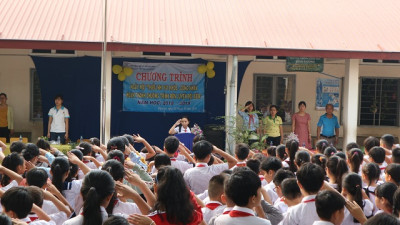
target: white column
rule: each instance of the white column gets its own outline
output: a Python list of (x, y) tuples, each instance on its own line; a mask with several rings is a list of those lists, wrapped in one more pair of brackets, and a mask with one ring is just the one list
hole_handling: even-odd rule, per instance
[(226, 91), (225, 112), (225, 116), (226, 120), (225, 121), (227, 129), (226, 136), (226, 150), (231, 154), (233, 154), (235, 146), (235, 140), (233, 136), (228, 134), (232, 132), (236, 129), (237, 103), (237, 87), (238, 65), (238, 60), (236, 55), (228, 55), (227, 59), (226, 70)]
[(356, 142), (357, 138), (358, 111), (359, 91), (359, 59), (345, 59), (345, 71), (344, 86), (343, 107), (343, 127), (344, 135), (343, 133), (344, 143), (344, 148), (347, 143), (352, 142)]
[(110, 138), (111, 122), (111, 96), (112, 90), (111, 92), (112, 76), (112, 52), (108, 51), (107, 51), (105, 55), (105, 58), (104, 62), (105, 62), (103, 75), (105, 79), (103, 80), (102, 78), (101, 95), (101, 105), (100, 136), (100, 140), (104, 140), (104, 144), (106, 144)]

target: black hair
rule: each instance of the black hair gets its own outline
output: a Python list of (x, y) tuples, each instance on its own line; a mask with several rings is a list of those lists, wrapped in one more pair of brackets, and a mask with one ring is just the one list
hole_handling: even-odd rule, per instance
[(103, 225), (130, 225), (128, 221), (124, 217), (120, 216), (117, 216), (113, 215), (109, 217), (104, 221)]
[(263, 153), (255, 153), (252, 157), (252, 159), (255, 159), (259, 161), (260, 163), (267, 158)]
[(36, 144), (37, 147), (42, 149), (47, 150), (49, 151), (51, 148), (50, 144), (47, 140), (40, 138), (39, 138)]
[(235, 153), (236, 157), (240, 160), (244, 160), (247, 159), (247, 158), (249, 154), (250, 150), (248, 145), (244, 143), (240, 143), (236, 145), (235, 149)]
[(270, 104), (269, 110), (272, 110), (270, 109), (275, 108), (278, 112), (278, 106), (273, 104), (271, 106)]
[[(15, 172), (17, 172), (18, 165), (19, 166), (20, 166), (24, 164), (24, 160), (18, 153), (14, 152), (5, 157), (2, 162), (2, 166)], [(9, 184), (11, 181), (10, 177), (4, 174), (3, 175), (1, 180), (1, 184), (3, 187)]]
[(44, 197), (41, 188), (40, 188), (36, 186), (29, 186), (25, 188), (31, 196), (33, 200), (33, 203), (39, 207), (42, 208), (43, 204)]
[(318, 153), (316, 154), (315, 154), (311, 157), (311, 161), (312, 163), (317, 165), (320, 166), (325, 172), (327, 160), (325, 155)]
[(124, 136), (120, 136), (120, 138), (123, 142), (125, 146), (129, 146), (130, 143), (128, 138)]
[(398, 186), (400, 185), (400, 164), (392, 163), (387, 166), (385, 170), (386, 174), (390, 175), (394, 183)]
[(27, 147), (22, 151), (22, 155), (26, 161), (29, 161), (36, 157), (40, 155), (39, 149), (35, 144), (29, 143), (25, 146)]
[(296, 153), (297, 152), (299, 148), (299, 144), (298, 141), (294, 140), (289, 140), (291, 141), (286, 142), (286, 147), (288, 150), (289, 157), (290, 161), (289, 164), (289, 168), (293, 173), (297, 171), (297, 168), (294, 162), (295, 161), (295, 157)]
[(274, 156), (275, 158), (276, 154), (276, 151), (277, 147), (275, 146), (269, 146), (267, 149), (268, 156)]
[(165, 154), (159, 154), (155, 156), (154, 161), (154, 165), (157, 170), (161, 168), (159, 167), (166, 166), (170, 166), (171, 164), (171, 159)]
[(250, 170), (245, 171), (240, 171), (232, 174), (228, 181), (225, 184), (225, 193), (229, 199), (233, 201), (237, 206), (244, 207), (248, 205), (249, 198), (253, 196), (257, 196), (257, 192), (260, 187), (261, 189), (261, 183), (260, 179), (257, 174)]
[(361, 147), (355, 142), (351, 142), (347, 144), (346, 147), (346, 152), (347, 152), (354, 148), (358, 149)]
[(194, 145), (192, 149), (194, 154), (196, 158), (196, 159), (201, 160), (205, 159), (205, 158), (211, 154), (213, 150), (213, 146), (210, 142), (206, 141), (199, 141)]
[(58, 99), (58, 98), (62, 100), (64, 100), (63, 95), (61, 94), (57, 94), (54, 98), (54, 100)]
[(224, 193), (224, 185), (225, 181), (229, 178), (229, 175), (225, 174), (218, 174), (220, 175), (216, 175), (211, 178), (208, 185), (208, 194), (210, 198), (215, 199), (213, 198), (218, 198), (220, 195)]
[(380, 164), (384, 162), (385, 160), (385, 151), (382, 147), (378, 147), (376, 146), (369, 150), (368, 155), (372, 158), (375, 163)]
[[(370, 193), (369, 188), (373, 182), (374, 182), (378, 181), (380, 177), (381, 171), (378, 164), (374, 163), (368, 163), (362, 166), (362, 173), (367, 177), (368, 181), (367, 188), (363, 189), (365, 190), (368, 197), (370, 196)], [(373, 192), (372, 192), (373, 194), (375, 193)]]
[(33, 168), (26, 173), (26, 181), (28, 185), (32, 186), (36, 186), (40, 188), (41, 188), (46, 184), (48, 179), (48, 175), (46, 171), (44, 169), (35, 167), (36, 168)]
[(298, 167), (300, 167), (303, 163), (310, 162), (310, 160), (311, 162), (310, 155), (307, 151), (303, 150), (296, 152), (295, 157), (295, 162)]
[(348, 159), (351, 166), (352, 172), (357, 173), (359, 173), (360, 167), (363, 162), (364, 157), (363, 153), (360, 149), (356, 148), (352, 148), (348, 153)]
[(400, 209), (400, 188), (398, 188), (395, 192), (393, 198), (393, 214), (397, 217), (399, 217)]
[(321, 140), (318, 140), (316, 144), (316, 148), (319, 153), (324, 154), (325, 148), (327, 148), (329, 146), (329, 142), (328, 141), (324, 139), (319, 139)]
[(345, 160), (347, 159), (346, 154), (344, 152), (340, 151), (339, 151), (333, 155), (336, 156), (337, 156)]
[(0, 93), (0, 96), (5, 96), (3, 97), (7, 98), (7, 95), (4, 93)]
[(261, 164), (259, 160), (255, 159), (250, 159), (246, 162), (246, 166), (248, 167), (257, 174), (259, 174), (260, 170), (260, 166)]
[[(252, 105), (253, 107), (253, 112), (255, 109), (255, 107), (253, 102), (252, 101), (248, 101), (245, 103), (245, 107), (249, 105)], [(245, 109), (245, 112), (249, 112), (248, 109)]]
[(281, 144), (282, 145), (278, 145), (276, 148), (276, 156), (278, 156), (281, 160), (285, 160), (287, 158), (287, 154), (285, 149), (286, 149), (285, 145)]
[(100, 138), (94, 137), (93, 137), (89, 139), (90, 143), (90, 144), (95, 145), (99, 147), (100, 147), (101, 143), (99, 139)]
[(301, 184), (305, 191), (311, 194), (316, 193), (319, 191), (323, 184), (325, 176), (324, 172), (321, 167), (310, 163), (304, 163), (299, 169), (296, 174), (298, 180), (300, 184)]
[(395, 216), (385, 213), (379, 213), (374, 216), (368, 219), (364, 224), (365, 225), (400, 225), (400, 223), (399, 219)]
[(332, 156), (336, 154), (337, 152), (336, 148), (332, 146), (328, 146), (330, 147), (325, 148), (324, 153), (323, 153), (328, 159)]
[(77, 149), (72, 149), (70, 152), (76, 156), (78, 157), (78, 159), (82, 161), (83, 159), (83, 155), (82, 151), (81, 151)]
[(81, 193), (84, 201), (83, 206), (83, 221), (82, 225), (97, 225), (102, 224), (102, 217), (100, 209), (100, 206), (106, 198), (114, 193), (115, 189), (115, 183), (113, 179), (110, 174), (104, 171), (100, 170), (93, 170), (86, 175), (83, 180), (81, 189)]
[(61, 193), (63, 189), (63, 185), (64, 181), (63, 178), (67, 172), (68, 173), (70, 170), (70, 164), (68, 160), (64, 157), (56, 157), (52, 163), (51, 165), (52, 179), (52, 183)]
[(394, 185), (396, 184), (390, 182), (386, 182), (378, 186), (377, 187), (375, 190), (375, 196), (379, 198), (383, 198), (386, 199), (388, 204), (385, 206), (388, 208), (392, 210), (393, 210), (393, 200), (394, 194), (397, 189), (397, 185)]
[(164, 141), (164, 147), (167, 153), (168, 152), (169, 154), (173, 154), (178, 150), (180, 143), (178, 138), (174, 136), (168, 136)]
[(240, 171), (252, 171), (249, 167), (245, 166), (241, 166), (243, 167), (237, 167), (233, 168), (232, 173), (232, 174)]
[(268, 170), (273, 170), (275, 172), (282, 168), (282, 164), (281, 160), (276, 157), (268, 157), (262, 162), (261, 163), (261, 169), (265, 171), (266, 172), (270, 171)]
[(197, 142), (202, 140), (206, 140), (206, 138), (203, 134), (200, 134), (196, 135), (193, 139), (193, 144), (197, 143)]
[(20, 154), (22, 151), (22, 150), (26, 148), (26, 145), (21, 141), (15, 141), (11, 143), (10, 148), (10, 153), (11, 153), (15, 152)]
[(86, 142), (83, 142), (79, 144), (79, 148), (80, 146), (79, 150), (82, 152), (83, 156), (86, 156), (91, 155), (92, 151), (92, 147), (91, 144), (90, 144)]
[(123, 137), (124, 137), (128, 140), (129, 144), (131, 144), (133, 147), (134, 143), (134, 139), (132, 135), (128, 134), (124, 134)]
[(114, 159), (118, 161), (123, 165), (125, 161), (124, 153), (120, 150), (113, 150), (109, 151), (107, 156), (107, 160)]
[(6, 191), (1, 198), (1, 203), (3, 207), (6, 212), (11, 211), (15, 213), (19, 219), (25, 218), (31, 210), (33, 205), (33, 200), (31, 196), (28, 192), (24, 187), (19, 186), (17, 187), (13, 187)]
[(293, 200), (297, 198), (302, 196), (301, 191), (298, 185), (297, 180), (296, 178), (287, 178), (282, 181), (281, 186), (282, 195), (286, 198), (290, 200)]
[(382, 139), (380, 139), (389, 150), (392, 150), (393, 144), (394, 146), (395, 139), (393, 135), (389, 134), (385, 134), (380, 138)]
[(330, 221), (333, 215), (336, 211), (344, 209), (345, 205), (345, 201), (343, 197), (338, 193), (334, 191), (329, 190), (325, 190), (320, 192), (316, 195), (315, 202), (316, 211), (317, 213), (319, 218), (324, 219), (322, 220)]
[(280, 168), (276, 173), (273, 179), (273, 184), (274, 182), (275, 186), (280, 186), (283, 181), (288, 178), (294, 178), (296, 177), (294, 173), (289, 170), (284, 170), (286, 169)]
[[(9, 218), (6, 214), (2, 213), (0, 215), (0, 224), (5, 225), (13, 225), (13, 223), (10, 217)], [(1, 97), (1, 93), (0, 95)]]
[[(353, 197), (353, 201), (355, 201), (363, 210), (364, 206), (362, 194), (362, 180), (360, 176), (356, 173), (350, 173), (346, 175), (343, 180), (343, 188), (345, 188), (349, 194)], [(357, 222), (359, 221), (354, 221)]]
[(298, 103), (298, 107), (301, 107), (299, 106), (304, 105), (306, 108), (306, 102), (305, 101), (301, 101)]
[(334, 176), (335, 178), (335, 184), (339, 185), (337, 189), (340, 193), (342, 189), (342, 180), (344, 175), (349, 171), (346, 161), (341, 158), (336, 156), (333, 156), (329, 158), (327, 162), (327, 167), (329, 170), (330, 174)]
[(213, 165), (214, 164), (214, 160), (215, 160), (212, 154), (210, 158), (210, 159), (207, 164), (209, 166)]
[(167, 220), (170, 224), (186, 224), (190, 223), (193, 219), (193, 214), (194, 206), (190, 199), (191, 199), (191, 195), (187, 187), (182, 174), (178, 169), (170, 166), (166, 166), (159, 169), (157, 175), (157, 197), (156, 202), (154, 206), (154, 211), (158, 212), (165, 211)]
[(376, 137), (370, 136), (366, 138), (363, 143), (366, 152), (369, 152), (369, 150), (376, 146), (380, 146), (379, 138), (378, 140)]
[(108, 160), (103, 164), (101, 169), (108, 172), (112, 176), (115, 181), (119, 181), (123, 179), (125, 175), (125, 170), (123, 165), (118, 161), (114, 159), (109, 159), (111, 160)]
[(391, 157), (392, 163), (400, 163), (400, 148), (397, 147), (393, 149), (392, 152), (392, 159)]
[(124, 140), (120, 137), (114, 137), (110, 139), (107, 144), (107, 150), (108, 152), (112, 150), (119, 150), (123, 152), (125, 151), (125, 144)]

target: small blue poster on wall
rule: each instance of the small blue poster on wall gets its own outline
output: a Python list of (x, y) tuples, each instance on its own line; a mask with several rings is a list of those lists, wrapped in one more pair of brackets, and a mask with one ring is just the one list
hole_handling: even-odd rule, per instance
[(340, 90), (340, 80), (338, 79), (323, 79), (319, 78), (318, 80), (317, 78), (316, 93), (316, 109), (319, 110), (325, 110), (325, 106), (328, 104), (332, 104), (333, 105), (335, 110), (339, 110), (340, 104), (340, 94), (339, 96)]
[(204, 91), (205, 75), (197, 73), (197, 68), (199, 64), (158, 63), (157, 63), (124, 62), (122, 66), (132, 68), (133, 72), (132, 75), (126, 77), (123, 83), (123, 111), (148, 112), (163, 112), (167, 113), (188, 112), (204, 112)]

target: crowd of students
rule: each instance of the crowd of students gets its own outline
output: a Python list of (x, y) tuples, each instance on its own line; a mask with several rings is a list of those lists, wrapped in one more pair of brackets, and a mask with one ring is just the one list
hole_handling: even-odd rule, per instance
[[(204, 136), (195, 136), (192, 152), (188, 149), (174, 136), (167, 136), (162, 149), (151, 145), (140, 135), (125, 135), (112, 138), (105, 146), (96, 138), (91, 138), (89, 143), (83, 142), (65, 155), (50, 146), (47, 141), (40, 139), (36, 144), (15, 142), (10, 145), (11, 154), (5, 156), (0, 150), (1, 206), (0, 224), (67, 225), (98, 225), (137, 224), (141, 225), (168, 224), (210, 224), (214, 225), (257, 224), (308, 225), (399, 224), (400, 202), (400, 149), (394, 143), (393, 135), (383, 135), (380, 140), (369, 136), (364, 142), (364, 151), (355, 143), (348, 143), (343, 152), (331, 147), (326, 140), (318, 140), (316, 152), (300, 147), (296, 140), (289, 141), (284, 145), (269, 147), (267, 155), (253, 152), (245, 143), (237, 144), (234, 157), (208, 142)], [(135, 143), (142, 143), (144, 149), (134, 149)], [(5, 145), (0, 142), (0, 149), (6, 149)]]

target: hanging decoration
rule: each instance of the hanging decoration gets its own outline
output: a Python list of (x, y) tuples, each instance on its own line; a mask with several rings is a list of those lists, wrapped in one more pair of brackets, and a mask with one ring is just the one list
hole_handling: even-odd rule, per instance
[(214, 65), (215, 67), (214, 62), (208, 61), (210, 62), (206, 62), (208, 63), (206, 64), (199, 65), (197, 69), (198, 73), (202, 74), (206, 73), (206, 74), (209, 79), (214, 78), (216, 73), (215, 74)]
[(117, 75), (118, 75), (118, 80), (123, 81), (125, 80), (127, 76), (131, 76), (133, 73), (133, 69), (129, 67), (123, 67), (120, 65), (114, 65), (112, 68), (112, 72)]

